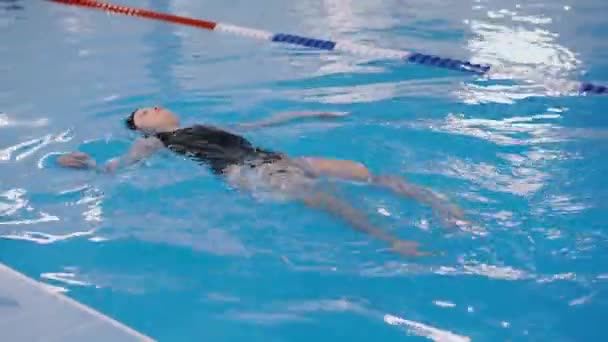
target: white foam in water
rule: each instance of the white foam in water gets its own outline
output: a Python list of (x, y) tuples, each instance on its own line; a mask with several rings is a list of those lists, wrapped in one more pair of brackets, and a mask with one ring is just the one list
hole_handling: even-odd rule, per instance
[(19, 150), (19, 149), (26, 148), (35, 144), (40, 143), (41, 139), (39, 138), (35, 138), (37, 139), (32, 139), (9, 147), (4, 149), (0, 150), (0, 160), (10, 160), (12, 157), (13, 153)]
[(494, 79), (515, 79), (532, 81), (545, 87), (548, 92), (548, 95), (568, 95), (578, 93), (580, 86), (580, 82), (554, 78), (531, 69), (524, 69), (526, 70), (512, 68), (503, 66), (494, 66), (487, 74), (488, 77)]
[[(0, 151), (0, 160), (4, 160), (7, 161), (13, 159), (17, 161), (24, 159), (28, 157), (49, 144), (59, 142), (68, 142), (71, 138), (71, 130), (66, 130), (54, 136), (52, 134), (48, 134), (40, 138), (30, 140), (11, 146)], [(20, 154), (14, 155), (19, 152)]]
[(51, 280), (64, 283), (70, 285), (86, 286), (90, 286), (93, 284), (83, 281), (77, 280), (75, 273), (59, 272), (46, 272), (48, 273), (43, 273), (39, 276), (44, 279)]
[(94, 236), (89, 239), (89, 241), (94, 242), (104, 242), (110, 240), (107, 238), (98, 236)]
[(119, 95), (115, 94), (113, 94), (108, 96), (107, 96), (102, 99), (103, 102), (110, 102), (116, 100), (120, 98)]
[[(0, 236), (1, 237), (7, 239), (19, 240), (23, 240), (32, 242), (40, 244), (49, 244), (73, 238), (91, 235), (96, 231), (94, 230), (88, 230), (90, 231), (76, 232), (70, 233), (62, 235), (56, 235), (39, 232), (24, 232), (20, 234), (9, 234)], [(11, 223), (1, 222), (0, 224), (14, 224), (16, 223)], [(31, 220), (22, 220), (25, 221), (33, 221)]]
[[(55, 221), (59, 221), (59, 217), (42, 212), (40, 212), (41, 217), (34, 219), (15, 220), (11, 221), (6, 221), (0, 222), (0, 225), (29, 225), (39, 223), (50, 222)], [(28, 239), (27, 234), (30, 234), (25, 232), (25, 235), (5, 235), (1, 237), (12, 239)], [(33, 233), (36, 234), (38, 233)]]
[(41, 169), (45, 168), (46, 162), (50, 157), (57, 156), (61, 154), (61, 153), (56, 152), (52, 152), (44, 155), (38, 160), (37, 165), (38, 168)]
[(467, 342), (472, 340), (467, 336), (458, 335), (452, 332), (445, 330), (443, 330), (421, 323), (404, 319), (399, 317), (388, 314), (384, 315), (384, 320), (387, 324), (397, 326), (406, 326), (410, 332), (418, 336), (425, 337), (431, 340), (441, 342)]
[(572, 272), (568, 272), (566, 273), (554, 274), (554, 275), (543, 277), (538, 279), (536, 283), (549, 283), (558, 280), (575, 280), (576, 278), (576, 274)]
[(15, 160), (18, 161), (24, 159), (29, 156), (33, 154), (37, 151), (49, 144), (51, 143), (52, 139), (51, 135), (46, 135), (46, 136), (42, 138), (40, 142), (36, 145), (21, 153), (20, 154), (15, 156)]
[(57, 294), (67, 293), (68, 291), (68, 289), (64, 288), (65, 287), (51, 285), (43, 283), (40, 283), (43, 288), (52, 293)]
[(534, 276), (524, 271), (513, 268), (509, 266), (500, 266), (484, 264), (471, 264), (467, 265), (463, 265), (461, 269), (448, 266), (440, 266), (434, 273), (441, 275), (450, 275), (454, 276), (459, 275), (476, 275), (483, 276), (494, 279), (507, 280), (513, 281), (534, 278)]
[(595, 294), (591, 294), (586, 296), (580, 297), (572, 300), (567, 304), (570, 306), (576, 306), (585, 304), (589, 302), (593, 298)]
[(380, 213), (382, 215), (387, 216), (391, 216), (390, 211), (389, 213), (387, 209), (381, 207), (377, 209), (378, 213)]
[(0, 113), (0, 127), (5, 126), (11, 126), (34, 127), (40, 127), (48, 125), (49, 121), (47, 118), (43, 118), (32, 120), (22, 121), (10, 119), (8, 115), (4, 113)]
[(437, 306), (447, 308), (453, 308), (457, 305), (451, 302), (445, 301), (436, 300), (432, 302)]

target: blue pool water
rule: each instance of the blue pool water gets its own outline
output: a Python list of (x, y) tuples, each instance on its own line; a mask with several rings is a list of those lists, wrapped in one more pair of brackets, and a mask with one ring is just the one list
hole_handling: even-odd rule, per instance
[[(553, 341), (604, 341), (602, 324), (608, 305), (608, 275), (607, 184), (608, 122), (606, 97), (556, 96), (539, 82), (485, 80), (454, 72), (346, 55), (279, 46), (220, 34), (38, 1), (0, 0), (0, 261), (160, 341), (359, 341), (384, 340), (493, 341), (516, 340)], [(381, 47), (413, 50), (533, 72), (536, 76), (608, 82), (606, 2), (601, 0), (467, 1), (371, 0), (243, 1), (125, 0), (119, 3), (279, 32), (353, 41)], [(465, 209), (473, 223), (456, 231), (443, 228), (428, 208), (363, 185), (340, 183), (335, 187), (381, 227), (402, 237), (419, 240), (425, 249), (446, 251), (444, 256), (409, 260), (387, 252), (386, 246), (348, 229), (345, 224), (295, 203), (279, 202), (235, 192), (197, 165), (168, 154), (158, 155), (141, 165), (110, 176), (58, 169), (51, 161), (54, 154), (79, 149), (102, 161), (124, 152), (135, 137), (124, 129), (123, 118), (137, 106), (160, 104), (182, 115), (186, 123), (225, 124), (250, 121), (288, 110), (334, 110), (351, 112), (345, 120), (304, 122), (247, 134), (256, 144), (296, 155), (315, 155), (359, 160), (378, 173), (399, 175), (446, 194)]]

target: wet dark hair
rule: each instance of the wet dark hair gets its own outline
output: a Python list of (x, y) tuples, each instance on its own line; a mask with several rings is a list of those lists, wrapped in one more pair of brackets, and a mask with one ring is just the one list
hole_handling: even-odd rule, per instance
[(138, 109), (135, 109), (125, 121), (125, 123), (128, 129), (132, 130), (136, 130), (137, 128), (135, 125), (134, 120), (134, 116)]

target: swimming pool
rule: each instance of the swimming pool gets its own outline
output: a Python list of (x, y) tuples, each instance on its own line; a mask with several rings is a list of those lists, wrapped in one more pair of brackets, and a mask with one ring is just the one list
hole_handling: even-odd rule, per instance
[[(483, 80), (454, 72), (340, 54), (280, 46), (171, 25), (36, 1), (0, 1), (0, 158), (0, 261), (160, 341), (229, 341), (247, 338), (256, 341), (404, 340), (424, 337), (437, 340), (602, 340), (601, 318), (607, 304), (608, 261), (605, 211), (608, 192), (605, 182), (608, 120), (603, 112), (606, 97), (552, 96), (538, 83)], [(126, 1), (122, 4), (263, 29), (359, 42), (374, 46), (421, 51), (497, 65), (532, 69), (549, 78), (607, 81), (605, 3), (599, 0), (567, 1), (367, 1), (327, 0), (294, 2), (271, 0), (256, 5), (239, 1)], [(377, 172), (400, 175), (449, 195), (464, 208), (475, 223), (462, 231), (444, 230), (426, 207), (365, 186), (345, 183), (336, 186), (381, 226), (398, 235), (418, 240), (428, 249), (445, 251), (445, 256), (410, 260), (388, 253), (384, 245), (349, 230), (342, 223), (294, 203), (257, 199), (231, 190), (199, 166), (170, 155), (158, 155), (141, 166), (108, 176), (59, 169), (47, 161), (55, 153), (80, 149), (103, 161), (125, 150), (134, 136), (124, 129), (123, 118), (137, 106), (161, 104), (181, 114), (187, 123), (229, 124), (262, 118), (274, 112), (293, 110), (331, 110), (352, 112), (346, 120), (310, 122), (248, 133), (247, 137), (260, 145), (298, 155), (317, 155), (360, 160)]]

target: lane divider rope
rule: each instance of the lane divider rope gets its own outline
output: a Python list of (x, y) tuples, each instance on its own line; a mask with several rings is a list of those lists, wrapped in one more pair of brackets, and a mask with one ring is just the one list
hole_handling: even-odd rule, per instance
[[(453, 70), (478, 75), (489, 75), (494, 68), (489, 65), (477, 64), (467, 61), (408, 51), (370, 47), (363, 45), (348, 42), (334, 41), (312, 38), (291, 34), (279, 33), (275, 34), (270, 32), (249, 28), (157, 12), (144, 9), (134, 8), (91, 0), (48, 0), (57, 3), (92, 8), (114, 13), (151, 19), (194, 27), (214, 31), (218, 31), (250, 38), (331, 51), (338, 51), (358, 55), (379, 58), (396, 59), (416, 64)], [(608, 88), (602, 85), (584, 82), (556, 80), (548, 80), (541, 76), (537, 76), (536, 79), (546, 84), (559, 85), (561, 91), (567, 92), (574, 91), (586, 94), (608, 94)], [(522, 75), (526, 78), (531, 75)]]

